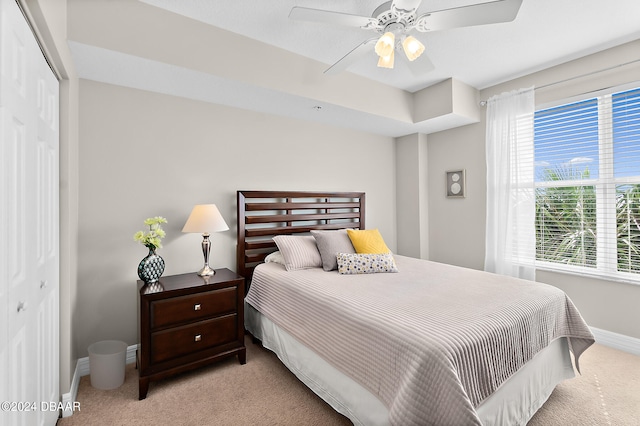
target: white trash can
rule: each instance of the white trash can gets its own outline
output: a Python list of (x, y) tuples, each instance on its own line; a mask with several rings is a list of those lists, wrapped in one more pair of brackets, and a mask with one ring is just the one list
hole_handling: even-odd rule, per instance
[(90, 365), (90, 374), (91, 386), (98, 389), (108, 390), (120, 387), (124, 382), (125, 373), (127, 344), (125, 342), (112, 340), (102, 341), (91, 344), (88, 348)]

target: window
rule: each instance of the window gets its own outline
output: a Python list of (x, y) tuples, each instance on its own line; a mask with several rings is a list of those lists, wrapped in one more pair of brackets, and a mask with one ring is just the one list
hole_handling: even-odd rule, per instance
[(569, 270), (598, 274), (617, 279), (640, 281), (640, 88), (638, 88), (537, 111), (534, 120), (534, 142), (536, 205), (536, 262)]

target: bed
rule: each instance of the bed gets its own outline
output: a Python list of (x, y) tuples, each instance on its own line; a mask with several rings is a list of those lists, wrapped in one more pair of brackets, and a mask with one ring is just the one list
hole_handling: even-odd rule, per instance
[[(246, 278), (248, 291), (245, 300), (245, 328), (266, 348), (275, 352), (283, 363), (314, 392), (357, 425), (525, 425), (561, 381), (574, 376), (574, 365), (579, 370), (579, 357), (595, 340), (574, 305), (562, 291), (548, 285), (392, 254), (366, 264), (378, 273), (349, 273), (349, 261), (368, 255), (350, 254), (338, 255), (338, 271), (326, 266), (322, 254), (327, 254), (318, 235), (336, 237), (338, 233), (365, 231), (365, 193), (352, 192), (238, 191), (238, 272)], [(315, 239), (320, 260), (310, 255), (309, 243)]]

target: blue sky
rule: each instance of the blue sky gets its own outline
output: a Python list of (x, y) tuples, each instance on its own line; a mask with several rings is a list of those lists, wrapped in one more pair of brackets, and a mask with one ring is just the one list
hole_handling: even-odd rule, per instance
[[(595, 97), (583, 101), (539, 111), (535, 114), (535, 165), (536, 181), (542, 181), (545, 169), (563, 170), (567, 179), (575, 178), (576, 174), (588, 170), (590, 179), (599, 178), (598, 101)], [(615, 177), (640, 177), (640, 88), (613, 94), (613, 113), (611, 118), (603, 120), (603, 126), (610, 127), (613, 122), (613, 141)]]

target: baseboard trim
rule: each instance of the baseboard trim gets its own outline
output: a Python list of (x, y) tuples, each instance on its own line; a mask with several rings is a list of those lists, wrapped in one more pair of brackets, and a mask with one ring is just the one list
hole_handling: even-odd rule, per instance
[(636, 355), (640, 355), (640, 339), (593, 327), (590, 328), (595, 338), (597, 343), (616, 349)]
[[(62, 417), (70, 417), (73, 413), (73, 409), (77, 396), (77, 394), (81, 377), (85, 376), (90, 374), (90, 366), (89, 357), (78, 358), (76, 365), (69, 392), (62, 395), (62, 400), (63, 406), (68, 408), (62, 410)], [(127, 346), (126, 357), (126, 364), (136, 363), (136, 354), (138, 345)]]
[(70, 392), (63, 394), (61, 398), (63, 407), (62, 412), (62, 418), (69, 417), (73, 414), (73, 410), (69, 407), (73, 407), (76, 400), (80, 378), (79, 373), (78, 363), (77, 363), (71, 383)]

